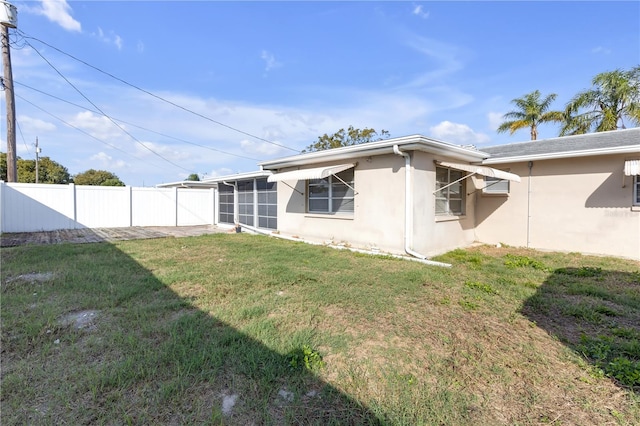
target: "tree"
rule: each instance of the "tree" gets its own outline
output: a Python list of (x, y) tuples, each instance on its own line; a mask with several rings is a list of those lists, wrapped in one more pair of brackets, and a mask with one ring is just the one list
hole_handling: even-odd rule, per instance
[[(53, 184), (69, 184), (72, 180), (67, 168), (47, 157), (40, 157), (38, 167), (38, 183)], [(17, 160), (17, 166), (18, 182), (23, 183), (35, 183), (35, 174), (36, 164), (35, 160), (26, 160), (19, 158)]]
[(325, 134), (319, 137), (317, 141), (309, 146), (301, 152), (309, 152), (318, 151), (341, 147), (354, 145), (371, 142), (387, 139), (390, 135), (389, 131), (383, 130), (379, 133), (375, 130), (371, 128), (357, 129), (350, 125), (347, 130), (341, 129), (335, 133), (330, 135)]
[(7, 180), (7, 154), (3, 152), (0, 152), (0, 180), (4, 181), (5, 183)]
[(608, 131), (626, 128), (625, 120), (640, 126), (640, 65), (628, 71), (618, 70), (600, 73), (592, 79), (592, 88), (579, 93), (573, 97), (566, 107), (565, 114), (565, 122), (560, 134), (562, 136), (587, 133), (592, 130), (596, 132)]
[(537, 90), (518, 98), (514, 99), (510, 102), (514, 104), (519, 108), (503, 115), (503, 119), (507, 120), (498, 127), (497, 132), (502, 133), (508, 131), (512, 134), (521, 129), (530, 128), (531, 140), (536, 140), (538, 135), (538, 125), (543, 123), (552, 122), (563, 122), (564, 116), (562, 112), (558, 111), (548, 111), (551, 104), (558, 96), (554, 93), (550, 94), (542, 99), (540, 99), (541, 93)]
[(114, 174), (110, 172), (102, 170), (89, 169), (89, 170), (78, 174), (74, 176), (74, 183), (78, 185), (107, 186), (125, 186), (125, 184)]
[(186, 179), (186, 181), (200, 181), (199, 175), (196, 173), (191, 173)]

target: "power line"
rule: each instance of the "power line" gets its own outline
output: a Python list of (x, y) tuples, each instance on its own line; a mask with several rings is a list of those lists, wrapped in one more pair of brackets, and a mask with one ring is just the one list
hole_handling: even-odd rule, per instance
[[(31, 154), (31, 153), (25, 139), (22, 131), (21, 128), (19, 120), (16, 119), (16, 124), (22, 140), (25, 146), (27, 153)], [(17, 94), (16, 97), (19, 97)]]
[[(182, 106), (142, 88), (126, 81), (110, 73), (88, 63), (52, 45), (37, 38), (28, 35), (20, 30), (16, 30), (25, 38), (35, 40), (81, 63), (124, 84), (155, 98), (187, 112), (226, 128), (267, 143), (299, 153), (301, 151), (289, 147), (263, 138), (225, 124), (202, 114)], [(36, 50), (30, 43), (25, 42), (31, 47)]]
[(27, 41), (26, 43), (63, 79), (79, 94), (105, 117), (110, 121), (124, 133), (126, 134), (137, 143), (155, 155), (178, 168), (188, 172), (192, 172), (191, 171), (166, 158), (145, 145), (129, 132), (117, 123), (86, 96), (61, 73), (58, 69)]
[[(261, 160), (229, 152), (208, 146), (189, 141), (169, 135), (149, 129), (121, 119), (119, 118), (113, 117), (116, 121), (138, 128), (142, 130), (185, 143), (224, 154), (254, 161), (259, 161)], [(14, 83), (32, 90), (57, 100), (82, 109), (95, 113), (100, 113), (95, 111), (70, 101), (48, 93), (25, 84), (14, 80)]]
[[(116, 150), (121, 152), (130, 157), (143, 162), (147, 162), (145, 160), (135, 156), (126, 151), (121, 149), (118, 147), (100, 139), (81, 129), (69, 123), (63, 119), (53, 114), (30, 101), (19, 95), (15, 95), (20, 99), (45, 113), (58, 120), (64, 124), (94, 139), (99, 142), (108, 146)], [(160, 168), (162, 166), (156, 165), (158, 164), (148, 163)]]

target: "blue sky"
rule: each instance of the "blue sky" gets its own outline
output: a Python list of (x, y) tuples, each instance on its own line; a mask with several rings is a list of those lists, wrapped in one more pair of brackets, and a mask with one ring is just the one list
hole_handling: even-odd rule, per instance
[[(209, 177), (256, 170), (258, 161), (294, 154), (321, 136), (349, 126), (389, 130), (392, 137), (420, 134), (453, 143), (487, 146), (528, 140), (529, 133), (496, 134), (502, 115), (513, 108), (509, 101), (537, 89), (545, 94), (558, 93), (553, 109), (562, 109), (571, 96), (591, 86), (591, 79), (600, 72), (640, 65), (640, 2), (616, 2), (427, 2), (327, 1), (323, 2), (119, 1), (12, 1), (18, 11), (18, 31), (11, 31), (18, 128), (17, 154), (24, 159), (35, 159), (34, 141), (38, 137), (43, 154), (67, 167), (72, 175), (92, 168), (112, 171), (130, 186), (148, 186), (181, 180), (191, 173)], [(557, 136), (558, 126), (545, 124), (540, 130), (540, 138)], [(6, 152), (6, 120), (0, 120), (1, 150)], [(2, 116), (6, 115), (6, 104), (2, 95)], [(96, 68), (130, 84), (124, 84)]]

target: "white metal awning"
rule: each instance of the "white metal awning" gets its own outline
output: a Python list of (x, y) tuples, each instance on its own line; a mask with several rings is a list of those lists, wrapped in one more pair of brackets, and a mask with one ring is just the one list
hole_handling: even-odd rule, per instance
[(627, 177), (628, 176), (640, 175), (640, 160), (626, 160), (625, 162), (624, 169), (624, 173)]
[(516, 182), (521, 182), (521, 178), (518, 175), (500, 170), (485, 166), (473, 165), (469, 164), (465, 164), (446, 162), (438, 162), (436, 163), (444, 167), (452, 168), (460, 170), (469, 172), (473, 174), (477, 174)]
[(267, 178), (268, 182), (274, 182), (290, 180), (300, 180), (321, 179), (341, 172), (348, 169), (355, 167), (355, 164), (351, 163), (349, 164), (345, 164), (322, 167), (303, 169), (280, 173), (273, 174)]

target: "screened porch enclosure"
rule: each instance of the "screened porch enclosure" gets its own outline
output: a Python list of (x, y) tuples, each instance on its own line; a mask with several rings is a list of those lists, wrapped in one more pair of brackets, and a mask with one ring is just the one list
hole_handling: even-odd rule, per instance
[(257, 178), (218, 184), (219, 196), (219, 223), (235, 224), (236, 220), (241, 224), (268, 229), (277, 229), (277, 182), (267, 182), (267, 178)]

